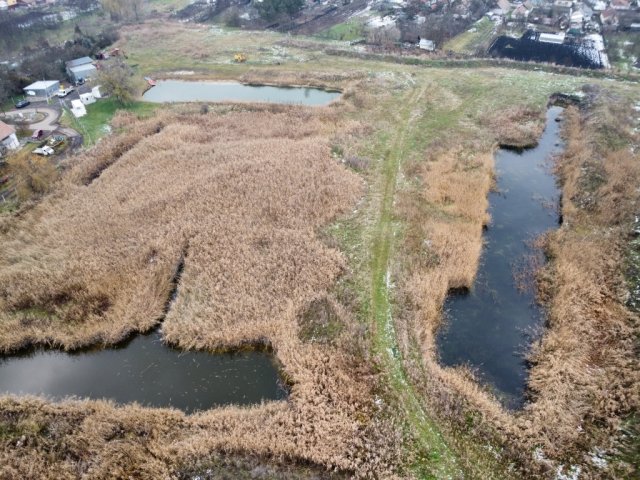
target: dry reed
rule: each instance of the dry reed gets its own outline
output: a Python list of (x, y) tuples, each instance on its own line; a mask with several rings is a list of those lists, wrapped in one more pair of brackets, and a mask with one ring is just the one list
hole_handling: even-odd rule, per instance
[[(618, 103), (600, 98), (581, 114), (573, 108), (565, 112), (566, 149), (557, 166), (563, 186), (563, 227), (547, 236), (546, 250), (553, 260), (538, 273), (538, 282), (549, 307), (549, 324), (540, 342), (534, 345), (529, 357), (532, 364), (529, 382), (531, 401), (522, 412), (506, 412), (492, 396), (477, 385), (465, 369), (440, 368), (436, 359), (434, 333), (440, 321), (442, 304), (450, 288), (470, 287), (474, 277), (481, 248), (481, 226), (486, 222), (484, 201), (490, 187), (492, 161), (489, 152), (473, 155), (477, 168), (465, 171), (467, 160), (454, 145), (444, 148), (441, 144), (421, 167), (422, 191), (406, 194), (398, 208), (409, 225), (405, 236), (406, 278), (402, 290), (405, 308), (398, 323), (404, 350), (410, 352), (412, 338), (423, 350), (422, 366), (410, 361), (407, 368), (417, 385), (421, 385), (430, 405), (453, 430), (468, 430), (467, 419), (474, 418), (473, 434), (500, 443), (528, 476), (545, 478), (567, 463), (576, 464), (593, 479), (632, 475), (633, 466), (613, 461), (605, 466), (589, 460), (595, 451), (615, 452), (623, 436), (623, 421), (637, 411), (640, 401), (640, 369), (636, 355), (639, 320), (623, 303), (628, 294), (624, 273), (630, 231), (639, 201), (640, 165), (626, 145), (633, 140), (629, 129), (625, 130), (612, 112), (626, 110)], [(524, 138), (517, 127), (512, 135), (497, 131), (497, 140)], [(612, 127), (618, 140), (626, 138), (623, 148), (613, 148), (610, 139)]]
[(152, 411), (132, 406), (118, 408), (104, 402), (50, 404), (39, 400), (4, 398), (2, 402), (0, 429), (7, 429), (8, 440), (0, 449), (0, 477), (166, 478), (187, 470), (217, 452), (302, 462), (361, 475), (393, 476), (398, 438), (376, 414), (371, 389), (376, 379), (368, 366), (348, 352), (350, 330), (356, 322), (342, 311), (340, 321), (346, 327), (340, 338), (328, 344), (302, 342), (298, 318), (315, 301), (321, 301), (345, 265), (342, 255), (317, 239), (316, 231), (352, 206), (362, 192), (360, 179), (331, 157), (329, 137), (355, 126), (336, 122), (335, 109), (305, 109), (289, 107), (222, 107), (206, 115), (180, 112), (138, 122), (122, 117), (127, 132), (103, 143), (73, 164), (56, 192), (3, 230), (0, 263), (0, 346), (5, 353), (31, 343), (72, 348), (94, 342), (115, 343), (130, 332), (150, 329), (162, 316), (177, 263), (185, 256), (177, 297), (161, 327), (166, 340), (185, 348), (227, 349), (253, 342), (270, 343), (292, 388), (289, 400), (248, 408), (223, 407), (187, 417), (177, 411)]

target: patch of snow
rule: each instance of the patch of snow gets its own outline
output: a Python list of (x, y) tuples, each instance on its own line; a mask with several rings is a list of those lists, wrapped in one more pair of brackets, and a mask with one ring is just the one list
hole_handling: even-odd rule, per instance
[[(595, 448), (593, 452), (590, 454), (590, 458), (593, 465), (599, 469), (603, 469), (607, 467), (608, 463), (604, 455), (605, 455), (604, 451), (600, 449)], [(637, 216), (636, 218), (636, 224), (637, 222)]]
[(581, 471), (583, 469), (579, 466), (572, 465), (568, 470), (566, 474), (564, 472), (564, 466), (560, 465), (556, 471), (555, 480), (579, 480)]
[(383, 27), (393, 25), (394, 25), (396, 21), (395, 17), (387, 16), (382, 18), (380, 17), (373, 17), (366, 23), (370, 26), (375, 28), (379, 27)]

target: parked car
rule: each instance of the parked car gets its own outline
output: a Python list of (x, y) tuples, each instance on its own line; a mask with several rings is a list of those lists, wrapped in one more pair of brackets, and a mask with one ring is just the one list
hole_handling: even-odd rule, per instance
[(33, 150), (33, 153), (36, 154), (46, 156), (52, 155), (56, 152), (55, 151), (54, 149), (48, 146), (42, 146), (44, 147), (37, 148)]
[(84, 78), (80, 78), (76, 80), (75, 85), (76, 86), (80, 86), (84, 84), (85, 83), (85, 79)]
[(74, 89), (73, 87), (69, 87), (69, 88), (60, 89), (56, 94), (57, 96), (61, 98), (66, 96), (73, 91), (74, 91)]
[(37, 140), (43, 137), (44, 133), (44, 131), (40, 129), (39, 129), (33, 132), (31, 139), (33, 140)]
[(15, 105), (15, 107), (19, 109), (21, 108), (28, 107), (26, 106), (30, 105), (30, 101), (29, 101), (25, 99), (18, 101)]

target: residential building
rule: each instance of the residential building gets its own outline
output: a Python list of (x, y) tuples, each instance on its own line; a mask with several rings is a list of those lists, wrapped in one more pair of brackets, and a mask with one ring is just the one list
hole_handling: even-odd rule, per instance
[(552, 9), (553, 15), (557, 17), (565, 16), (570, 17), (572, 10), (573, 2), (569, 0), (556, 0), (553, 4)]
[(604, 30), (611, 31), (617, 29), (619, 21), (618, 19), (617, 12), (612, 8), (608, 8), (601, 12), (600, 15), (601, 22)]
[(618, 10), (629, 10), (631, 9), (631, 5), (630, 0), (611, 0), (610, 4), (613, 9)]
[(0, 145), (8, 149), (17, 149), (20, 145), (16, 135), (16, 131), (14, 127), (5, 123), (0, 120)]

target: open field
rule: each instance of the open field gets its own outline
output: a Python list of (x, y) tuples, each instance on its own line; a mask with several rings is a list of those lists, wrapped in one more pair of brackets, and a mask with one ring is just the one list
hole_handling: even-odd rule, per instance
[[(148, 119), (120, 113), (113, 122), (114, 134), (74, 159), (53, 192), (32, 209), (2, 218), (0, 345), (7, 351), (35, 341), (71, 348), (96, 342), (113, 343), (131, 331), (148, 330), (162, 315), (176, 266), (184, 255), (185, 265), (176, 300), (161, 327), (166, 340), (185, 348), (228, 349), (257, 342), (270, 344), (292, 388), (290, 400), (245, 408), (220, 408), (193, 415), (92, 401), (53, 402), (9, 397), (0, 400), (0, 463), (6, 476), (163, 478), (199, 474), (236, 456), (242, 465), (247, 456), (276, 465), (306, 464), (312, 476), (326, 471), (381, 478), (546, 478), (579, 470), (589, 478), (630, 478), (636, 437), (622, 435), (637, 428), (637, 315), (625, 307), (625, 262), (637, 199), (637, 155), (628, 153), (637, 119), (630, 105), (640, 100), (636, 85), (540, 72), (493, 68), (432, 68), (327, 55), (320, 40), (291, 39), (272, 33), (229, 32), (169, 23), (162, 35), (154, 23), (137, 30), (126, 28), (121, 43), (140, 73), (183, 78), (239, 79), (244, 81), (341, 87), (343, 99), (325, 108), (220, 105), (201, 115), (199, 106), (160, 108)], [(532, 402), (522, 412), (508, 412), (464, 369), (441, 369), (435, 356), (434, 334), (440, 323), (443, 300), (451, 288), (469, 287), (475, 278), (493, 173), (493, 152), (498, 144), (530, 145), (539, 134), (550, 94), (579, 92), (587, 82), (585, 110), (567, 112), (567, 152), (557, 166), (564, 186), (564, 225), (547, 241), (552, 260), (539, 279), (550, 310), (549, 329), (532, 352)], [(233, 65), (232, 54), (247, 52), (247, 64)]]
[(484, 17), (480, 20), (473, 24), (472, 28), (448, 40), (443, 46), (443, 50), (449, 50), (458, 53), (473, 55), (480, 51), (487, 50), (495, 33), (495, 24), (489, 19)]
[(157, 105), (145, 102), (133, 102), (132, 104), (124, 106), (120, 105), (113, 99), (107, 98), (86, 106), (87, 113), (84, 117), (78, 118), (74, 117), (69, 111), (64, 111), (60, 120), (62, 125), (72, 128), (84, 136), (84, 146), (92, 146), (96, 143), (103, 137), (111, 133), (111, 128), (110, 123), (113, 117), (118, 110), (125, 110), (135, 114), (141, 118), (150, 116), (157, 109)]

